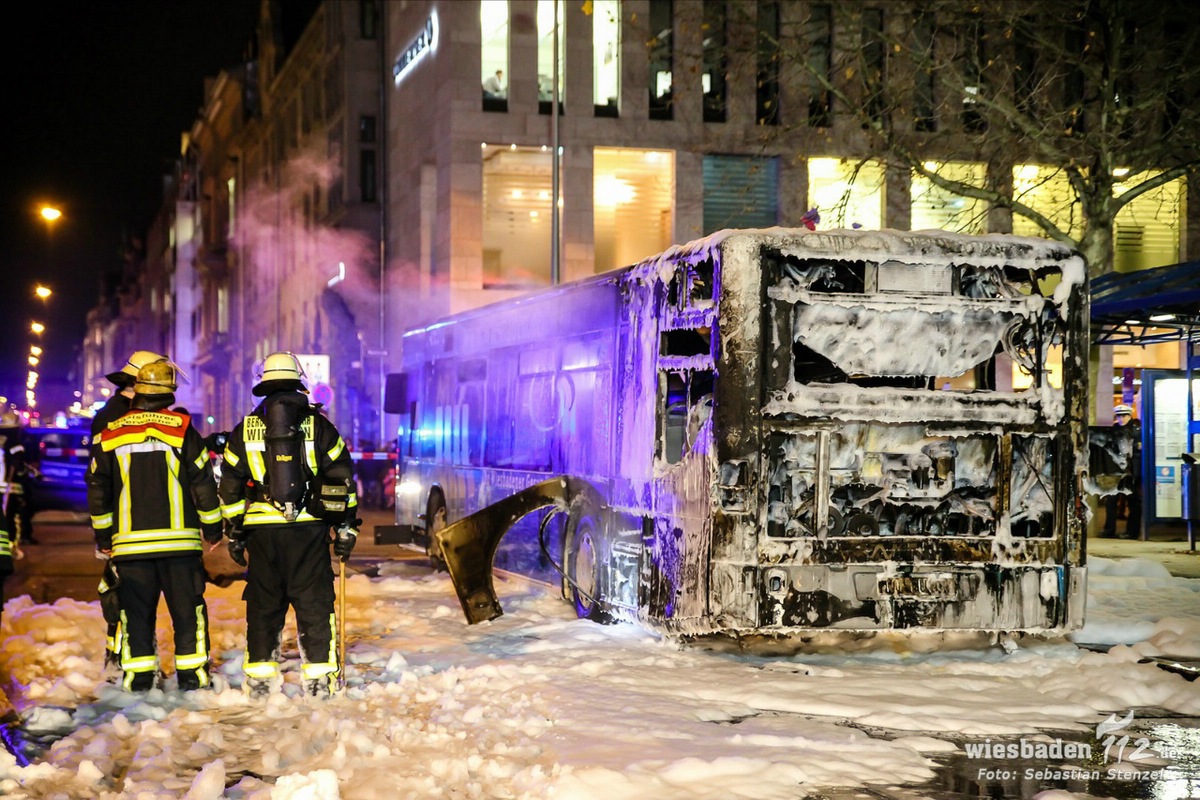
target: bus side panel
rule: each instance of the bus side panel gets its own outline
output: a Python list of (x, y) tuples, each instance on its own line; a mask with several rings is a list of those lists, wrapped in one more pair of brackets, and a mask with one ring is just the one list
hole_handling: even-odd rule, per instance
[(769, 347), (773, 332), (764, 328), (759, 244), (747, 239), (726, 240), (722, 252), (717, 363), (716, 393), (714, 415), (714, 457), (717, 473), (713, 512), (711, 572), (711, 610), (714, 628), (748, 628), (757, 625), (757, 592), (755, 586), (759, 530), (762, 524), (755, 499), (762, 469), (759, 458), (764, 362), (762, 347)]

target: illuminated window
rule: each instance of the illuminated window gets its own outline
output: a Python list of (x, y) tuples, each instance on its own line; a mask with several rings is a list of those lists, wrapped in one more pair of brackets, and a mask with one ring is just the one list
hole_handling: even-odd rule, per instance
[(600, 272), (628, 265), (666, 249), (673, 241), (674, 153), (670, 151), (596, 148), (594, 152), (594, 223), (595, 269)]
[[(976, 234), (985, 233), (987, 204), (980, 200), (961, 196), (935, 185), (927, 178), (914, 173), (911, 185), (911, 230), (939, 229), (957, 232)], [(983, 187), (985, 178), (985, 164), (974, 162), (926, 162), (926, 168), (948, 179)]]
[(883, 226), (884, 172), (882, 164), (876, 161), (862, 162), (829, 158), (815, 158), (808, 161), (809, 183), (809, 207), (818, 208), (822, 227), (858, 227), (877, 230)]
[(593, 0), (593, 83), (595, 116), (618, 116), (620, 84), (620, 0)]
[(481, 41), (481, 82), (483, 94), (483, 111), (507, 111), (509, 28), (509, 13), (507, 0), (481, 0), (480, 7)]
[(483, 150), (483, 232), (482, 236), (483, 284), (485, 288), (522, 288), (549, 284), (552, 234), (551, 219), (552, 159), (549, 149), (488, 146)]
[(555, 14), (557, 6), (558, 103), (565, 103), (565, 4), (560, 0), (538, 0), (537, 13), (538, 43), (537, 59), (538, 79), (538, 94), (540, 109), (543, 113), (549, 113), (552, 96), (554, 90)]
[[(1013, 198), (1050, 219), (1063, 231), (1076, 238), (1082, 234), (1082, 222), (1081, 209), (1066, 173), (1057, 168), (1031, 164), (1021, 164), (1013, 167)], [(1046, 232), (1029, 218), (1013, 213), (1013, 234), (1046, 238)]]
[[(1151, 190), (1137, 197), (1119, 211), (1114, 222), (1114, 271), (1123, 272), (1173, 264), (1179, 261), (1180, 206), (1183, 188), (1183, 179), (1176, 179), (1156, 189)], [(1119, 183), (1114, 186), (1114, 195), (1119, 196), (1129, 189), (1153, 177), (1155, 173), (1141, 173), (1129, 184)]]

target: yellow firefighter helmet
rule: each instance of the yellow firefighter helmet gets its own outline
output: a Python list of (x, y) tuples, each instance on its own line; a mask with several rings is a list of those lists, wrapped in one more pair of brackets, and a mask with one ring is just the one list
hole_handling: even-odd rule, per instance
[(264, 359), (259, 370), (259, 380), (251, 392), (256, 396), (264, 396), (269, 393), (272, 388), (264, 385), (276, 381), (294, 381), (296, 385), (289, 385), (285, 388), (294, 388), (307, 393), (307, 388), (303, 381), (307, 377), (297, 357), (289, 352), (277, 352), (269, 355)]
[(177, 371), (175, 365), (166, 359), (162, 359), (145, 365), (138, 370), (134, 387), (135, 394), (154, 395), (174, 393), (177, 387)]
[(155, 362), (167, 360), (165, 355), (146, 350), (140, 350), (134, 352), (120, 369), (105, 376), (108, 381), (119, 386), (127, 386), (135, 382), (139, 371), (142, 367)]

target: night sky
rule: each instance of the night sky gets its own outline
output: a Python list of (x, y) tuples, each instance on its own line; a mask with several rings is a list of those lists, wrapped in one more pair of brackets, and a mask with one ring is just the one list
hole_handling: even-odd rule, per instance
[[(119, 0), (106, 3), (80, 2), (30, 4), (10, 26), (4, 55), (4, 144), (0, 152), (0, 197), (4, 202), (0, 241), (0, 393), (23, 403), (29, 348), (36, 341), (28, 326), (35, 319), (47, 325), (38, 391), (40, 409), (47, 412), (79, 384), (73, 367), (85, 330), (86, 312), (98, 303), (103, 274), (120, 267), (120, 245), (127, 235), (143, 236), (161, 203), (162, 176), (179, 153), (180, 135), (191, 127), (204, 101), (204, 79), (241, 62), (250, 49), (257, 25), (260, 0)], [(50, 232), (36, 212), (41, 201), (57, 204), (65, 215)], [(33, 294), (36, 283), (48, 284), (55, 293), (45, 304)]]

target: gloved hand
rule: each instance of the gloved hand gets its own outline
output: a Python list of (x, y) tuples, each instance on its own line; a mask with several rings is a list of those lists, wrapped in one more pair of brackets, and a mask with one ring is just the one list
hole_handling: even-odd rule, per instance
[(333, 546), (333, 552), (342, 562), (346, 562), (349, 558), (355, 546), (358, 534), (358, 530), (347, 523), (338, 528), (335, 540)]
[(232, 560), (237, 564), (244, 567), (248, 565), (245, 554), (246, 544), (245, 538), (240, 531), (232, 531), (233, 535), (228, 541), (227, 546), (228, 552)]
[(223, 524), (219, 521), (214, 523), (201, 523), (202, 536), (207, 543), (214, 545), (220, 542), (223, 537)]

